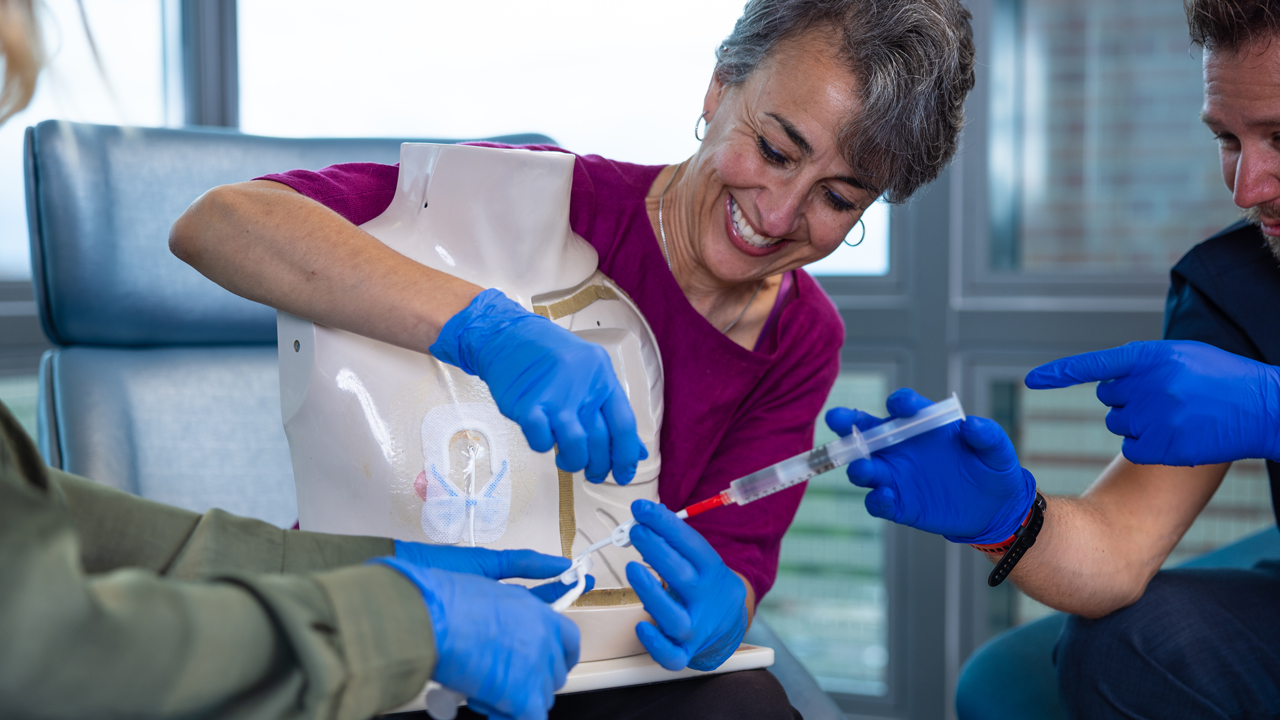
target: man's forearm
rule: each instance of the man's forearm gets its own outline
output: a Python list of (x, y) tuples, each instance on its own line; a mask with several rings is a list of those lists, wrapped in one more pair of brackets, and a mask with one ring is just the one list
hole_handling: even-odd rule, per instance
[(1159, 466), (1136, 466), (1119, 457), (1080, 498), (1048, 497), (1044, 525), (1035, 543), (1009, 577), (1028, 595), (1053, 608), (1089, 617), (1100, 617), (1135, 602), (1144, 592), (1146, 585), (1216, 490), (1229, 465), (1217, 465), (1182, 468)]
[(1155, 569), (1113, 546), (1114, 537), (1107, 533), (1105, 515), (1085, 498), (1046, 497), (1045, 523), (1034, 545), (1016, 566), (1009, 578), (1027, 595), (1056, 609), (1089, 617), (1099, 617), (1137, 600)]

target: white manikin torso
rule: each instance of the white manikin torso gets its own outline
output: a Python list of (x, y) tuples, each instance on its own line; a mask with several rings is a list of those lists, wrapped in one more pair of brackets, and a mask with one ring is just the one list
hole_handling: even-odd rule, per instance
[[(663, 391), (661, 363), (655, 339), (637, 308), (619, 288), (597, 271), (596, 251), (568, 228), (574, 157), (568, 154), (447, 145), (404, 144), (395, 198), (385, 212), (361, 227), (408, 258), (487, 288), (496, 288), (521, 305), (606, 348), (636, 414), (639, 434), (651, 454), (629, 485), (587, 483), (581, 472), (570, 477), (557, 471), (553, 453), (533, 453), (516, 424), (500, 415), (484, 382), (432, 357), (279, 313), (278, 325), (282, 413), (293, 461), (302, 530), (384, 536), (413, 541), (504, 549), (529, 548), (553, 555), (573, 555), (630, 518), (629, 504), (640, 497), (656, 501)], [(642, 559), (633, 548), (610, 547), (596, 555), (596, 587), (565, 613), (581, 627), (583, 662), (643, 653), (633, 627), (646, 616), (626, 581), (625, 563)]]

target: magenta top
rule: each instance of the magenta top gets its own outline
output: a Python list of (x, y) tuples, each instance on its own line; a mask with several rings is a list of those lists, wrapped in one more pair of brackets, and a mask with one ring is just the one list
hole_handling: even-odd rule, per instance
[[(666, 264), (646, 211), (645, 198), (661, 167), (616, 162), (596, 156), (576, 156), (570, 208), (570, 227), (597, 250), (600, 269), (632, 297), (656, 336), (664, 366), (665, 412), (660, 437), (662, 461), (659, 489), (661, 501), (673, 511), (720, 493), (735, 479), (813, 447), (815, 421), (839, 372), (844, 329), (836, 308), (817, 283), (801, 269), (788, 274), (755, 351), (746, 350), (721, 334), (689, 304)], [(714, 510), (689, 520), (717, 550), (728, 566), (749, 579), (758, 599), (766, 594), (775, 581), (782, 537), (794, 517), (805, 488), (798, 486), (751, 504)], [(280, 182), (320, 202), (358, 226), (378, 216), (389, 206), (397, 186), (397, 166), (354, 162), (317, 171), (296, 170), (259, 178)], [(565, 152), (551, 146), (529, 146), (535, 150)]]

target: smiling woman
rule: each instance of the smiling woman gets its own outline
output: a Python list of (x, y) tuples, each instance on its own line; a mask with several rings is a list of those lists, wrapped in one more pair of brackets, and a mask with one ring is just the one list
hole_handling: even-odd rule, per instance
[[(728, 334), (739, 346), (753, 347), (776, 300), (782, 274), (829, 255), (839, 245), (876, 195), (868, 180), (859, 179), (843, 156), (834, 132), (859, 105), (854, 74), (837, 60), (832, 33), (813, 33), (786, 40), (741, 83), (729, 85), (714, 77), (703, 107), (707, 126), (704, 144), (691, 160), (664, 171), (656, 181), (664, 186), (658, 202), (670, 206), (668, 263), (690, 302), (714, 327), (725, 327), (735, 316), (743, 317)], [(666, 240), (666, 228), (657, 228)]]
[[(954, 154), (965, 95), (973, 85), (973, 50), (968, 13), (958, 0), (752, 0), (720, 49), (698, 123), (699, 148), (676, 165), (635, 165), (591, 155), (575, 156), (568, 222), (599, 258), (599, 268), (633, 299), (655, 334), (664, 370), (665, 419), (660, 430), (660, 498), (673, 510), (717, 494), (736, 478), (812, 448), (815, 420), (839, 372), (843, 329), (838, 313), (816, 282), (800, 268), (830, 254), (878, 196), (899, 203), (937, 175)], [(386, 211), (397, 189), (398, 167), (350, 163), (317, 171), (293, 170), (209, 191), (173, 226), (173, 252), (234, 292), (308, 319), (424, 353), (481, 377), (497, 397), (519, 391), (499, 378), (548, 376), (616, 383), (608, 358), (579, 349), (584, 341), (501, 296), (396, 254), (360, 228)], [(639, 639), (655, 657), (680, 658), (696, 669), (713, 669), (738, 647), (757, 602), (775, 582), (781, 540), (804, 491), (797, 486), (764, 502), (700, 516), (688, 523), (652, 513), (652, 530), (668, 542), (644, 557), (658, 571), (695, 567), (722, 581), (691, 584), (698, 592), (677, 598), (635, 587), (655, 625), (642, 624)], [(523, 427), (535, 450), (550, 449), (550, 434), (528, 430), (551, 417), (562, 461), (575, 446), (582, 461), (560, 469), (606, 468), (609, 450), (635, 446), (634, 417), (601, 418), (600, 404), (543, 397), (498, 407)], [(654, 717), (705, 716), (788, 717), (786, 696), (766, 672), (724, 675), (713, 685), (666, 684), (646, 689)], [(566, 697), (552, 715), (605, 718), (630, 701), (604, 691)], [(625, 483), (636, 460), (629, 467), (613, 462), (614, 477)], [(566, 152), (537, 145), (527, 151)]]

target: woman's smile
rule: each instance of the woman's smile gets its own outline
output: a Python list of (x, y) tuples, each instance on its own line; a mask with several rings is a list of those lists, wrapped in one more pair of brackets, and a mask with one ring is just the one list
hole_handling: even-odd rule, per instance
[(726, 233), (733, 245), (742, 252), (754, 257), (766, 256), (777, 252), (792, 242), (785, 239), (768, 237), (756, 231), (743, 211), (731, 194), (727, 194), (725, 206), (725, 221)]

